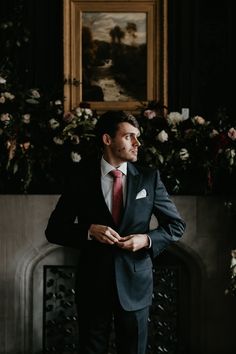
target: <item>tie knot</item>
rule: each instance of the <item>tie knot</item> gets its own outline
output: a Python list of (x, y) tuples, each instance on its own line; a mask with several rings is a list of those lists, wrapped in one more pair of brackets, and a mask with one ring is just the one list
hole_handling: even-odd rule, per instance
[(115, 178), (121, 178), (123, 174), (120, 170), (115, 169), (111, 171), (110, 170), (110, 174), (114, 177), (113, 178), (117, 179)]

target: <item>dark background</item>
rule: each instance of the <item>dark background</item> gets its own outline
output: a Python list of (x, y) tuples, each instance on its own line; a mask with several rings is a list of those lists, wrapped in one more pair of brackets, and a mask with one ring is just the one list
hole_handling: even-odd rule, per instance
[[(233, 0), (229, 0), (218, 2), (211, 0), (168, 0), (169, 21), (168, 35), (169, 39), (168, 51), (169, 63), (169, 74), (168, 93), (169, 111), (180, 111), (182, 107), (189, 107), (191, 115), (198, 114), (212, 120), (218, 109), (222, 107), (226, 109), (229, 114), (235, 114), (234, 95), (235, 69), (234, 71), (235, 55), (233, 50), (235, 40), (233, 35), (235, 27), (233, 20), (235, 6)], [(30, 40), (26, 47), (18, 50), (15, 57), (17, 61), (18, 73), (25, 85), (31, 87), (35, 86), (45, 90), (60, 90), (63, 80), (63, 25), (62, 0), (0, 0), (0, 15), (2, 19), (15, 16), (14, 22), (21, 18), (24, 26), (30, 30)], [(13, 9), (21, 4), (21, 8), (17, 15), (13, 14)]]

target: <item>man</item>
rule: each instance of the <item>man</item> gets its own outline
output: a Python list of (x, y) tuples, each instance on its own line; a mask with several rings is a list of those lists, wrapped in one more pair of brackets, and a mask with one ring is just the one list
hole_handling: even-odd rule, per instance
[[(115, 329), (117, 354), (145, 354), (147, 339), (147, 327), (149, 308), (151, 304), (153, 284), (152, 259), (165, 249), (171, 242), (176, 241), (182, 236), (185, 227), (184, 223), (168, 195), (157, 170), (135, 166), (137, 159), (140, 143), (138, 139), (140, 134), (138, 123), (133, 116), (122, 111), (108, 111), (99, 118), (96, 128), (97, 136), (102, 146), (102, 156), (97, 162), (81, 161), (67, 186), (66, 190), (60, 198), (50, 218), (46, 231), (46, 237), (51, 242), (80, 249), (80, 254), (78, 262), (77, 289), (76, 299), (78, 307), (79, 335), (79, 354), (108, 354), (109, 333), (113, 317)], [(158, 222), (158, 227), (151, 231), (149, 227), (152, 214), (156, 215)], [(117, 207), (120, 201), (124, 203), (120, 212)], [(111, 174), (119, 174), (119, 183)]]

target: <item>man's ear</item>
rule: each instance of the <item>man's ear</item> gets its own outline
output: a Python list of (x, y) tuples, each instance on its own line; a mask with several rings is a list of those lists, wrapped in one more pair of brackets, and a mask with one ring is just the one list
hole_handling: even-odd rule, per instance
[(103, 143), (104, 145), (109, 146), (111, 143), (111, 138), (109, 134), (105, 133), (105, 135), (104, 133), (102, 137)]

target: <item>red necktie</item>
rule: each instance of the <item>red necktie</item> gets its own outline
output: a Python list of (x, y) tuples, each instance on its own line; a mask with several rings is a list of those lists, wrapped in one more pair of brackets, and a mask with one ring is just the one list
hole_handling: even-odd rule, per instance
[(122, 172), (119, 170), (113, 170), (109, 172), (113, 177), (114, 181), (113, 182), (112, 203), (112, 214), (115, 224), (118, 225), (121, 217), (121, 215), (123, 204), (123, 200), (122, 181)]

